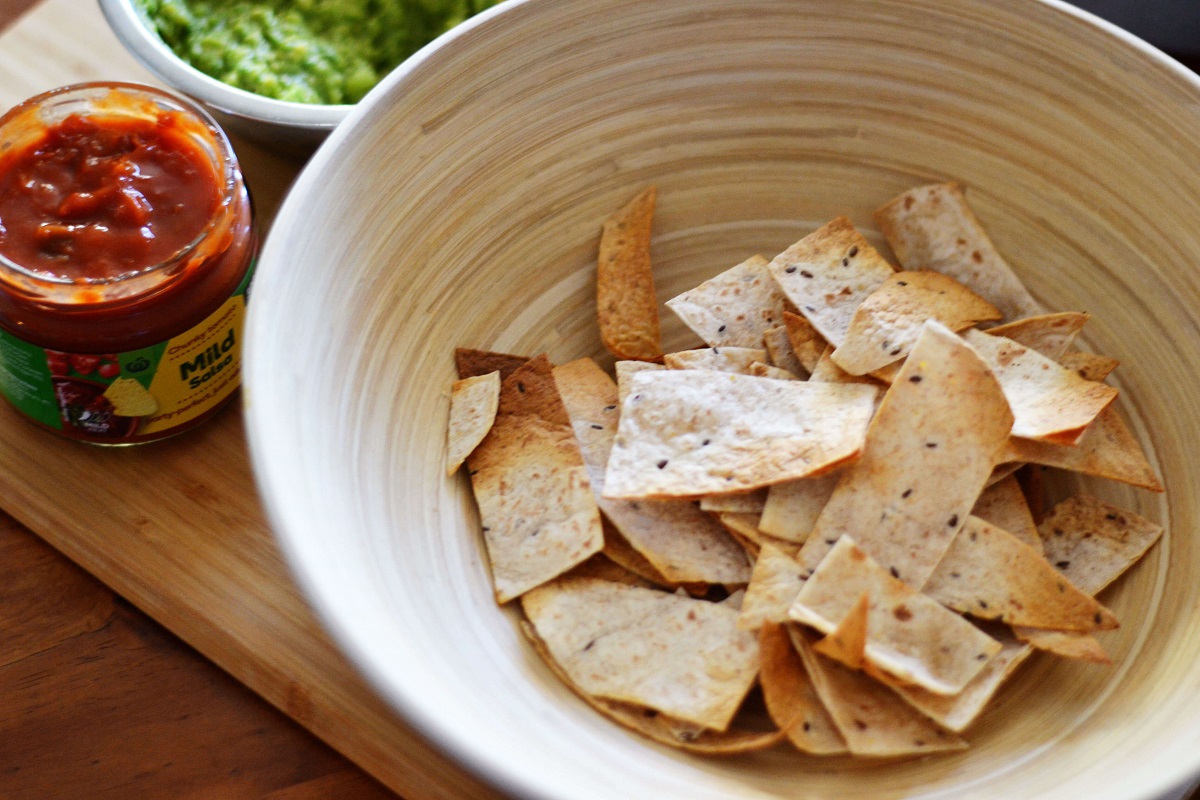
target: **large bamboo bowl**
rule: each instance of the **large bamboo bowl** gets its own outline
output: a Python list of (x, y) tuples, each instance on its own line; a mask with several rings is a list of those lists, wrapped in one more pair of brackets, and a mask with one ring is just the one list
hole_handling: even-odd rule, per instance
[[(1162, 796), (1200, 772), (1200, 457), (1200, 341), (1200, 81), (1136, 39), (1057, 2), (1029, 0), (529, 0), (484, 15), (428, 48), (385, 81), (319, 151), (287, 200), (263, 252), (249, 322), (246, 403), (253, 461), (274, 528), (303, 588), (341, 645), (386, 698), (469, 769), (519, 796), (622, 798), (1148, 798)], [(1168, 487), (1163, 496), (1100, 481), (1084, 481), (1089, 490), (1169, 526), (1163, 543), (1103, 597), (1125, 624), (1104, 640), (1116, 663), (1104, 669), (1035, 656), (971, 731), (968, 752), (897, 763), (822, 761), (780, 750), (728, 760), (705, 760), (653, 746), (598, 717), (553, 678), (523, 641), (511, 611), (494, 605), (467, 482), (443, 476), (445, 425), (455, 345), (567, 358), (601, 354), (594, 317), (594, 260), (601, 220), (649, 182), (660, 188), (653, 253), (662, 300), (758, 251), (769, 256), (840, 213), (870, 231), (872, 210), (905, 188), (942, 178), (960, 180), (999, 247), (1047, 307), (1092, 311), (1086, 343), (1120, 359), (1121, 404)], [(668, 339), (690, 341), (668, 323)]]

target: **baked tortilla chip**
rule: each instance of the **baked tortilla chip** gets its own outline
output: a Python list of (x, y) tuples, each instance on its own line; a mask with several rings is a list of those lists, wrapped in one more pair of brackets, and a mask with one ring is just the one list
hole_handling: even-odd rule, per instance
[[(582, 358), (554, 368), (554, 373), (561, 396), (574, 428), (597, 502), (604, 515), (625, 541), (647, 561), (653, 572), (637, 569), (638, 564), (631, 559), (623, 559), (628, 567), (652, 579), (655, 574), (669, 584), (698, 582), (728, 584), (744, 583), (749, 579), (750, 569), (742, 549), (718, 523), (705, 514), (692, 502), (684, 500), (657, 500), (625, 501), (603, 498), (605, 472), (618, 424), (619, 413), (617, 388), (612, 379), (590, 359)], [(617, 546), (610, 535), (605, 548)]]
[(1076, 372), (1083, 380), (1096, 381), (1103, 381), (1116, 369), (1120, 362), (1116, 359), (1100, 354), (1076, 351), (1067, 353), (1057, 359), (1061, 365)]
[(1060, 312), (1028, 317), (988, 329), (989, 334), (1005, 337), (1037, 352), (1053, 360), (1060, 360), (1067, 352), (1090, 317), (1087, 313), (1080, 312)]
[(769, 378), (781, 380), (801, 380), (800, 375), (783, 368), (760, 362), (754, 362), (749, 367), (748, 374), (752, 376)]
[(982, 359), (952, 331), (931, 320), (875, 414), (860, 459), (846, 469), (800, 552), (799, 561), (805, 569), (814, 569), (838, 538), (849, 533), (869, 555), (915, 589), (922, 586), (963, 524), (990, 475), (994, 455), (1007, 440), (1013, 418), (1001, 388)]
[(938, 695), (918, 687), (893, 687), (899, 696), (924, 715), (950, 731), (961, 732), (977, 718), (1002, 684), (1033, 651), (1031, 647), (1018, 642), (1010, 635), (999, 632), (995, 635), (1002, 648), (967, 685), (959, 694), (951, 696)]
[(806, 540), (813, 529), (820, 514), (829, 500), (840, 478), (840, 470), (823, 475), (770, 485), (758, 525), (761, 531), (786, 540), (801, 544)]
[(572, 425), (555, 385), (552, 368), (544, 355), (519, 368), (502, 382), (498, 411), (492, 429), (467, 459), (490, 560), (497, 602), (504, 603), (559, 575), (600, 550), (604, 544), (600, 516)]
[(863, 375), (881, 369), (906, 356), (918, 338), (926, 320), (934, 319), (956, 332), (978, 323), (1000, 319), (1000, 312), (969, 289), (948, 276), (932, 271), (894, 272), (856, 308), (844, 338), (830, 356), (844, 370), (853, 375)]
[(616, 361), (614, 365), (618, 389), (618, 406), (623, 405), (628, 393), (628, 385), (630, 376), (637, 372), (644, 371), (663, 370), (668, 368), (664, 365), (655, 363), (629, 360)]
[(1013, 632), (1017, 639), (1031, 647), (1063, 657), (1097, 664), (1108, 665), (1112, 663), (1112, 659), (1102, 645), (1093, 635), (1084, 633), (1041, 629), (1024, 627), (1016, 627)]
[(744, 598), (738, 623), (739, 629), (756, 630), (765, 622), (782, 623), (788, 621), (788, 611), (795, 599), (803, 583), (799, 565), (787, 554), (770, 544), (761, 544)]
[(448, 432), (447, 476), (453, 475), (491, 429), (498, 409), (501, 380), (499, 371), (460, 380), (453, 384), (451, 392)]
[(895, 271), (859, 233), (847, 217), (839, 217), (793, 245), (773, 259), (769, 266), (770, 272), (786, 296), (829, 343), (836, 346), (842, 343), (857, 307)]
[(985, 489), (972, 510), (972, 515), (1008, 532), (1016, 538), (1041, 553), (1042, 545), (1033, 516), (1025, 495), (1016, 477), (1010, 475)]
[(597, 273), (597, 305), (600, 334), (604, 346), (619, 359), (655, 360), (662, 356), (658, 307), (650, 258), (651, 232), (657, 188), (650, 186), (604, 223), (599, 249)]
[(761, 660), (760, 681), (768, 714), (799, 751), (815, 755), (831, 755), (848, 753), (848, 749), (827, 711), (823, 707), (786, 630), (781, 625), (768, 623), (760, 631), (760, 646)]
[(852, 669), (863, 669), (870, 607), (870, 598), (868, 593), (864, 592), (833, 630), (813, 645), (813, 650)]
[(858, 455), (877, 391), (868, 386), (782, 381), (701, 370), (639, 372), (631, 377), (631, 392), (622, 409), (619, 429), (606, 472), (604, 495), (609, 498), (680, 497), (743, 491), (828, 470)]
[(667, 368), (677, 370), (700, 369), (750, 375), (752, 363), (764, 361), (767, 357), (766, 351), (761, 348), (731, 347), (711, 347), (668, 354), (664, 356), (664, 363)]
[(502, 381), (507, 378), (517, 369), (529, 361), (529, 357), (465, 348), (456, 348), (455, 353), (456, 368), (459, 379), (463, 379), (479, 376), (498, 371)]
[(1055, 467), (1118, 481), (1158, 492), (1165, 491), (1137, 440), (1130, 431), (1114, 407), (1110, 405), (1102, 411), (1086, 429), (1075, 445), (1071, 445), (1017, 438), (1011, 438), (997, 458), (998, 463), (1012, 462), (1031, 463)]
[(963, 338), (980, 354), (993, 370), (1013, 411), (1012, 436), (1064, 444), (1075, 444), (1085, 429), (1118, 395), (1117, 389), (1108, 385), (1084, 380), (1075, 372), (1031, 349), (1005, 338), (974, 330), (963, 332)]
[(757, 528), (757, 521), (761, 515), (729, 512), (719, 512), (714, 515), (724, 527), (733, 535), (742, 541), (744, 547), (748, 544), (752, 545), (755, 559), (760, 548), (765, 545), (770, 545), (781, 551), (789, 557), (794, 558), (800, 546), (794, 543), (766, 534)]
[(724, 512), (748, 514), (761, 514), (766, 501), (767, 489), (758, 489), (749, 492), (729, 493), (704, 496), (700, 501), (700, 510), (707, 512)]
[(784, 323), (789, 342), (797, 358), (808, 373), (812, 372), (821, 356), (825, 351), (828, 344), (812, 324), (805, 317), (785, 310), (784, 317)]
[(833, 345), (827, 345), (810, 374), (809, 382), (827, 383), (858, 384), (877, 386), (881, 385), (874, 377), (865, 375), (860, 376), (852, 375), (841, 368), (831, 357), (834, 350)]
[(543, 661), (559, 680), (592, 708), (619, 725), (667, 746), (701, 755), (732, 755), (765, 749), (774, 745), (784, 738), (783, 731), (748, 731), (734, 730), (722, 732), (708, 730), (701, 725), (677, 719), (637, 705), (610, 700), (587, 694), (554, 659), (548, 647), (528, 621), (521, 620), (521, 629)]
[(758, 674), (759, 653), (756, 635), (736, 629), (738, 611), (723, 605), (672, 594), (590, 579), (564, 579), (537, 588), (521, 596), (522, 608), (556, 663), (587, 694), (654, 709), (669, 716), (719, 731), (725, 731)]
[(603, 556), (624, 570), (644, 580), (650, 584), (673, 589), (678, 588), (679, 584), (669, 580), (629, 543), (610, 521), (602, 514), (604, 534), (604, 547), (599, 555), (591, 557)]
[(1086, 593), (1073, 585), (1044, 559), (1041, 552), (1018, 540), (1011, 534), (976, 517), (970, 517), (955, 539), (924, 588), (926, 594), (951, 609), (983, 619), (997, 619), (1009, 624), (1085, 632), (1118, 628), (1116, 617)]
[(896, 578), (859, 548), (849, 536), (842, 536), (804, 584), (789, 611), (790, 618), (826, 634), (832, 633), (852, 610), (863, 594), (870, 595), (865, 650), (865, 662), (889, 679), (902, 684), (920, 686), (937, 694), (950, 695), (958, 693), (1000, 649), (1000, 645), (960, 616)]
[(760, 255), (756, 255), (668, 301), (664, 304), (671, 310), (710, 347), (731, 346), (753, 348), (762, 347), (765, 331), (782, 324), (785, 297), (767, 269), (768, 261)]
[(887, 757), (966, 749), (967, 743), (956, 735), (943, 729), (909, 705), (892, 690), (861, 672), (852, 670), (812, 651), (811, 636), (790, 626), (788, 631), (821, 702), (853, 755), (879, 757)]
[(793, 348), (786, 325), (780, 325), (767, 331), (763, 337), (763, 345), (767, 351), (771, 364), (792, 374), (796, 378), (805, 380), (811, 371), (806, 368)]
[(876, 211), (874, 220), (903, 267), (908, 270), (934, 270), (950, 276), (967, 286), (998, 308), (1006, 319), (1017, 319), (1042, 313), (1042, 309), (999, 253), (967, 203), (963, 188), (955, 183), (921, 186), (903, 193)]

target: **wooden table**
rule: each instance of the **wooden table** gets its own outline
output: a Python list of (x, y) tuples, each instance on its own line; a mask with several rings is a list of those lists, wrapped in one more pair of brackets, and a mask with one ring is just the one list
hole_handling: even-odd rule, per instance
[[(291, 671), (274, 671), (245, 644), (230, 640), (220, 626), (232, 611), (226, 606), (199, 613), (168, 594), (153, 592), (141, 575), (83, 536), (63, 530), (62, 517), (37, 491), (48, 484), (9, 478), (6, 484), (24, 493), (21, 504), (0, 495), (0, 503), (37, 530), (37, 534), (0, 509), (0, 799), (13, 800), (60, 798), (167, 799), (371, 800), (398, 796), (305, 729), (313, 730), (411, 800), (433, 797), (489, 797), (494, 795), (426, 744), (376, 699), (334, 650), (290, 585), (274, 548), (262, 536), (260, 511), (251, 510), (254, 576), (274, 583), (244, 601), (274, 603), (259, 625), (274, 626), (300, 659)], [(230, 481), (247, 480), (238, 411), (231, 408), (213, 422), (198, 447), (219, 444), (232, 462)], [(155, 540), (155, 520), (133, 516), (130, 521), (146, 528), (145, 536), (129, 539), (144, 559), (173, 555), (178, 543)], [(1, 31), (40, 0), (0, 0)], [(192, 481), (180, 489), (195, 503), (211, 502), (204, 484)], [(20, 449), (0, 445), (0, 460), (20, 465)], [(146, 457), (146, 464), (175, 463), (169, 447), (163, 455)], [(0, 408), (0, 426), (13, 424), (12, 412)], [(217, 662), (219, 667), (162, 626), (159, 621)], [(105, 582), (75, 565), (59, 549), (85, 565)], [(275, 185), (266, 198), (269, 207), (282, 191)], [(228, 578), (214, 569), (207, 577)]]

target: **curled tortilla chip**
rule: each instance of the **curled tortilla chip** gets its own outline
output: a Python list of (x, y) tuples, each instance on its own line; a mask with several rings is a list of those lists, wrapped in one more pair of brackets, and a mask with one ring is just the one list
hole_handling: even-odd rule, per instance
[(1110, 405), (1102, 411), (1085, 430), (1075, 445), (1018, 438), (1011, 438), (997, 457), (997, 463), (1018, 462), (1051, 466), (1126, 483), (1158, 492), (1165, 491), (1140, 445), (1120, 416), (1114, 406)]
[(1096, 381), (1103, 381), (1116, 369), (1120, 362), (1116, 359), (1104, 355), (1087, 352), (1076, 351), (1067, 353), (1057, 359), (1060, 364), (1066, 368), (1075, 371), (1083, 380)]
[(747, 630), (757, 630), (765, 622), (782, 623), (788, 620), (788, 611), (795, 599), (803, 583), (799, 565), (785, 553), (772, 545), (764, 543), (760, 547), (742, 605), (738, 627)]
[(852, 670), (813, 651), (811, 636), (789, 625), (788, 630), (814, 688), (833, 722), (854, 756), (888, 757), (964, 749), (968, 745), (963, 739), (939, 726), (908, 704), (889, 688), (861, 672)]
[(843, 618), (828, 634), (813, 645), (814, 651), (852, 669), (862, 669), (864, 664), (870, 605), (869, 593), (864, 592)]
[(839, 217), (793, 245), (773, 259), (769, 266), (770, 271), (786, 296), (821, 335), (831, 344), (838, 346), (843, 342), (856, 308), (893, 273), (893, 269), (859, 233), (847, 217)]
[(932, 271), (907, 271), (892, 274), (855, 309), (844, 339), (831, 354), (831, 359), (851, 375), (862, 375), (881, 369), (906, 356), (918, 338), (926, 320), (935, 319), (953, 331), (958, 331), (978, 323), (1000, 319), (1000, 311), (969, 289), (948, 276)]
[(1084, 380), (1076, 373), (1033, 350), (1003, 337), (968, 329), (962, 336), (987, 362), (995, 374), (1013, 411), (1012, 436), (1065, 444), (1076, 443), (1085, 429), (1119, 394), (1113, 386)]
[(664, 366), (675, 370), (700, 369), (750, 375), (752, 364), (764, 361), (767, 357), (766, 351), (761, 348), (731, 347), (711, 347), (668, 354), (664, 356)]
[(487, 374), (459, 380), (454, 383), (451, 393), (448, 433), (447, 475), (453, 475), (491, 429), (498, 408), (501, 382), (500, 373), (496, 371)]
[(636, 572), (654, 580), (672, 585), (695, 582), (733, 584), (747, 582), (750, 572), (743, 550), (721, 526), (688, 500), (652, 500), (632, 501), (614, 500), (603, 497), (605, 473), (619, 419), (618, 390), (612, 379), (590, 359), (582, 358), (554, 368), (554, 375), (564, 404), (570, 417), (599, 507), (619, 535), (606, 537), (606, 550), (619, 547), (619, 538), (628, 543), (650, 568), (646, 569), (630, 555), (618, 550), (611, 553)]
[(1073, 585), (1043, 558), (1041, 552), (1020, 541), (1010, 533), (972, 516), (962, 528), (924, 588), (926, 594), (951, 609), (983, 619), (999, 619), (1009, 624), (1085, 632), (1118, 628), (1116, 617), (1086, 593)]
[(1042, 313), (1042, 308), (997, 250), (968, 204), (962, 187), (954, 182), (918, 187), (901, 194), (875, 212), (874, 219), (901, 264), (908, 270), (934, 270), (950, 276), (970, 288), (1000, 310), (1005, 319), (1017, 319)]
[(571, 422), (556, 388), (551, 366), (543, 355), (518, 368), (502, 383), (498, 412), (491, 430), (468, 459), (474, 493), (479, 509), (498, 602), (504, 603), (570, 569), (604, 547), (600, 516)]
[(841, 535), (849, 533), (868, 554), (914, 588), (922, 586), (954, 538), (988, 479), (994, 454), (1007, 442), (1012, 420), (1007, 401), (989, 368), (967, 344), (939, 323), (931, 320), (873, 418), (861, 458), (847, 467), (799, 554), (802, 567), (813, 570)]
[(786, 631), (780, 624), (767, 623), (760, 632), (760, 649), (762, 662), (760, 677), (764, 699), (769, 715), (799, 751), (815, 755), (835, 755), (849, 752), (846, 745), (812, 685)]
[(764, 332), (782, 323), (785, 298), (767, 269), (768, 261), (760, 255), (756, 255), (695, 287), (667, 301), (665, 305), (671, 310), (710, 347), (734, 346), (752, 348), (762, 347)]
[(599, 250), (597, 273), (597, 304), (600, 335), (604, 346), (619, 359), (654, 360), (662, 355), (659, 325), (659, 315), (650, 257), (651, 230), (657, 189), (651, 185), (604, 223)]
[(960, 616), (896, 578), (862, 551), (848, 535), (842, 537), (804, 584), (789, 611), (790, 618), (828, 635), (837, 629), (865, 593), (870, 598), (864, 655), (866, 663), (898, 683), (920, 686), (936, 694), (951, 695), (960, 691), (1000, 649), (1000, 645)]
[(725, 730), (757, 677), (759, 653), (756, 635), (736, 629), (738, 610), (718, 604), (648, 589), (589, 579), (564, 579), (541, 586), (521, 596), (522, 608), (556, 662), (586, 694), (654, 709), (671, 717), (720, 731)]
[(1067, 352), (1090, 317), (1087, 313), (1080, 312), (1059, 312), (1024, 318), (988, 329), (989, 334), (1005, 337), (1054, 360), (1060, 360)]
[(805, 317), (785, 310), (784, 317), (784, 323), (789, 342), (796, 357), (807, 372), (812, 372), (821, 356), (825, 351), (828, 344), (812, 324)]
[(829, 470), (858, 455), (877, 392), (873, 387), (776, 380), (699, 370), (641, 372), (631, 377), (631, 392), (621, 411), (620, 425), (604, 479), (606, 498), (682, 497), (752, 490), (773, 483)]
[(584, 691), (554, 659), (547, 646), (530, 623), (522, 619), (521, 628), (535, 650), (558, 679), (591, 707), (607, 718), (626, 728), (661, 744), (696, 754), (714, 756), (743, 754), (772, 747), (784, 738), (783, 731), (754, 731), (730, 730), (722, 732), (710, 730), (694, 723), (686, 722), (638, 705), (610, 700), (594, 696)]

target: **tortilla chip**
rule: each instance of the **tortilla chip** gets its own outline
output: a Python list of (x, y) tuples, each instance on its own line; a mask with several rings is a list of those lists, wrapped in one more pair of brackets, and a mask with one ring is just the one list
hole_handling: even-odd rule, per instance
[(737, 627), (747, 630), (756, 630), (765, 622), (782, 623), (788, 621), (788, 611), (795, 599), (803, 583), (799, 565), (784, 552), (769, 544), (761, 544), (743, 602)]
[(751, 374), (751, 365), (756, 362), (763, 362), (767, 357), (766, 350), (759, 348), (731, 347), (711, 347), (668, 354), (664, 356), (664, 363), (667, 368), (677, 370), (697, 369), (719, 371), (747, 375)]
[(800, 360), (793, 348), (786, 325), (780, 325), (767, 331), (763, 337), (763, 345), (767, 351), (771, 364), (790, 373), (797, 379), (806, 379), (810, 372)]
[(465, 348), (456, 348), (455, 353), (456, 368), (459, 379), (463, 379), (479, 376), (498, 371), (502, 382), (506, 379), (517, 369), (529, 361), (529, 357)]
[(1103, 381), (1121, 364), (1118, 360), (1104, 355), (1093, 353), (1076, 351), (1067, 353), (1057, 359), (1060, 364), (1066, 368), (1075, 371), (1083, 380), (1096, 381)]
[(876, 386), (881, 384), (872, 377), (866, 375), (858, 376), (852, 375), (841, 368), (831, 357), (834, 350), (833, 345), (827, 345), (810, 374), (809, 382), (848, 384), (860, 384)]
[(665, 365), (649, 362), (624, 360), (615, 362), (614, 366), (618, 388), (618, 406), (623, 405), (628, 393), (628, 385), (630, 377), (636, 372), (668, 369)]
[(938, 695), (918, 687), (893, 687), (899, 696), (925, 716), (951, 731), (961, 732), (973, 722), (985, 708), (1001, 685), (1034, 650), (1029, 646), (1022, 644), (1009, 635), (999, 632), (996, 637), (1001, 644), (1001, 649), (967, 685), (959, 694), (951, 696)]
[(712, 731), (694, 723), (682, 721), (641, 706), (596, 697), (585, 692), (554, 659), (548, 647), (528, 621), (521, 620), (521, 629), (543, 661), (559, 680), (592, 708), (619, 725), (667, 746), (702, 755), (733, 755), (769, 748), (783, 739), (783, 731)]
[(752, 543), (756, 558), (760, 547), (769, 545), (779, 550), (788, 556), (794, 558), (800, 546), (794, 543), (766, 534), (757, 528), (757, 521), (761, 515), (730, 512), (719, 512), (715, 514), (717, 519), (730, 533), (745, 542)]
[(707, 512), (724, 512), (754, 514), (761, 514), (766, 501), (766, 489), (759, 489), (748, 492), (730, 493), (704, 496), (700, 501), (700, 510)]
[(604, 223), (599, 249), (597, 272), (597, 304), (600, 335), (604, 346), (619, 359), (656, 360), (662, 355), (659, 325), (659, 315), (650, 256), (651, 232), (657, 188), (650, 186)]
[(769, 266), (770, 271), (786, 296), (829, 343), (836, 346), (842, 343), (856, 308), (893, 273), (893, 269), (858, 232), (847, 217), (839, 217), (793, 245), (773, 259)]
[(1160, 525), (1082, 492), (1063, 501), (1054, 507), (1039, 529), (1045, 546), (1046, 558), (1063, 576), (1082, 591), (1092, 594), (1099, 593), (1143, 556), (1162, 535), (1163, 529)]
[(1060, 360), (1074, 342), (1082, 328), (1090, 318), (1088, 314), (1081, 312), (1059, 312), (1029, 317), (988, 329), (989, 334), (1005, 337), (1056, 361)]
[(1158, 492), (1164, 490), (1140, 445), (1112, 405), (1100, 413), (1074, 446), (1012, 437), (997, 457), (997, 462), (1030, 462), (1114, 480)]
[(769, 623), (762, 627), (759, 635), (761, 659), (760, 681), (767, 710), (773, 721), (786, 735), (788, 739), (799, 751), (815, 755), (831, 755), (848, 753), (848, 748), (817, 695), (787, 632), (781, 625)]
[(755, 362), (750, 365), (748, 374), (752, 376), (769, 378), (781, 380), (800, 380), (801, 376), (782, 368), (760, 362)]
[(759, 659), (757, 636), (737, 629), (738, 611), (718, 604), (662, 592), (590, 579), (557, 580), (524, 594), (521, 607), (557, 663), (586, 694), (642, 706), (716, 730), (725, 731), (757, 675)]
[(978, 323), (1000, 319), (1000, 312), (993, 306), (950, 277), (931, 271), (895, 272), (869, 295), (854, 312), (844, 338), (830, 356), (844, 370), (853, 375), (863, 375), (887, 366), (906, 356), (918, 338), (926, 320), (935, 319), (956, 332)]
[(117, 377), (104, 391), (103, 396), (111, 403), (114, 415), (124, 417), (140, 417), (153, 415), (159, 411), (158, 401), (137, 379)]
[(605, 497), (616, 498), (693, 496), (752, 490), (773, 483), (826, 471), (858, 455), (877, 391), (872, 387), (775, 380), (698, 370), (635, 373), (631, 379), (631, 393), (621, 411), (620, 425), (605, 477)]
[(789, 342), (795, 355), (807, 372), (812, 372), (828, 344), (812, 324), (805, 317), (785, 310), (784, 317), (784, 323)]
[(1086, 633), (1019, 627), (1014, 629), (1014, 634), (1018, 640), (1033, 648), (1052, 653), (1058, 656), (1097, 664), (1108, 665), (1112, 663), (1111, 658), (1103, 646), (1094, 636)]
[(1035, 351), (1005, 338), (969, 329), (962, 336), (992, 368), (1012, 409), (1014, 418), (1012, 436), (1071, 445), (1078, 441), (1084, 430), (1117, 396), (1117, 390), (1109, 385), (1084, 380), (1076, 373)]
[(864, 593), (870, 596), (865, 659), (876, 670), (901, 684), (921, 686), (937, 694), (951, 695), (960, 692), (1001, 646), (965, 619), (896, 578), (859, 548), (849, 536), (842, 536), (805, 583), (789, 611), (790, 618), (829, 635), (840, 625)]
[(491, 429), (498, 409), (501, 380), (499, 371), (460, 380), (454, 383), (451, 392), (448, 432), (447, 476), (453, 475)]
[(1119, 625), (1115, 616), (1086, 593), (1073, 585), (1043, 558), (1041, 552), (1018, 540), (1011, 534), (976, 517), (970, 517), (924, 587), (925, 594), (951, 609), (983, 619), (999, 619), (1008, 624), (1084, 632), (1115, 629)]
[(761, 531), (786, 540), (802, 544), (809, 536), (821, 512), (829, 500), (840, 478), (840, 472), (832, 472), (825, 475), (774, 484), (769, 488), (758, 526)]
[(603, 548), (602, 523), (571, 421), (557, 391), (550, 363), (543, 355), (520, 367), (502, 382), (498, 411), (491, 431), (467, 459), (491, 565), (497, 602), (504, 603), (564, 572)]
[(967, 203), (963, 189), (957, 183), (920, 186), (900, 195), (875, 212), (875, 222), (904, 268), (908, 270), (934, 270), (950, 276), (970, 288), (1000, 310), (1005, 319), (1017, 319), (1042, 313), (1042, 307), (1031, 295), (1011, 268), (1000, 255)]
[(756, 255), (665, 303), (691, 330), (711, 347), (731, 346), (753, 348), (761, 347), (766, 330), (781, 324), (786, 299), (767, 269), (768, 261), (760, 255)]
[(867, 628), (869, 621), (870, 599), (869, 594), (864, 592), (833, 630), (813, 645), (814, 651), (852, 669), (862, 669), (864, 664), (865, 650), (867, 639)]
[[(604, 547), (599, 555), (591, 557), (604, 556), (623, 570), (645, 581), (649, 584), (673, 589), (678, 588), (679, 584), (669, 580), (629, 543), (614, 525), (602, 514), (604, 537)], [(592, 577), (606, 577), (600, 574)]]
[(565, 573), (562, 577), (567, 579), (582, 578), (594, 579), (651, 589), (657, 588), (662, 585), (648, 579), (628, 569), (602, 551), (595, 554)]
[(1006, 531), (1038, 552), (1042, 553), (1042, 545), (1034, 519), (1024, 493), (1015, 476), (1008, 476), (985, 489), (976, 502), (972, 511), (972, 515)]
[[(712, 583), (744, 583), (749, 579), (750, 569), (742, 549), (721, 526), (690, 501), (670, 500), (621, 501), (603, 497), (605, 473), (618, 424), (617, 388), (612, 379), (590, 359), (582, 358), (554, 368), (554, 373), (563, 401), (571, 419), (597, 502), (603, 514), (629, 545), (647, 561), (653, 572), (641, 569), (633, 559), (624, 558), (624, 563), (636, 572), (652, 579), (655, 574), (668, 584), (697, 582)], [(617, 546), (610, 535), (605, 548)]]
[(967, 743), (958, 736), (943, 729), (913, 708), (890, 689), (861, 672), (852, 670), (812, 651), (811, 636), (790, 626), (788, 631), (820, 700), (853, 755), (881, 757), (921, 754), (940, 751), (966, 749)]
[(957, 335), (931, 320), (875, 414), (859, 461), (847, 467), (800, 553), (801, 567), (813, 570), (841, 535), (850, 533), (867, 553), (915, 589), (923, 585), (963, 524), (990, 475), (993, 455), (1007, 440), (1012, 418), (1006, 399), (987, 365)]

